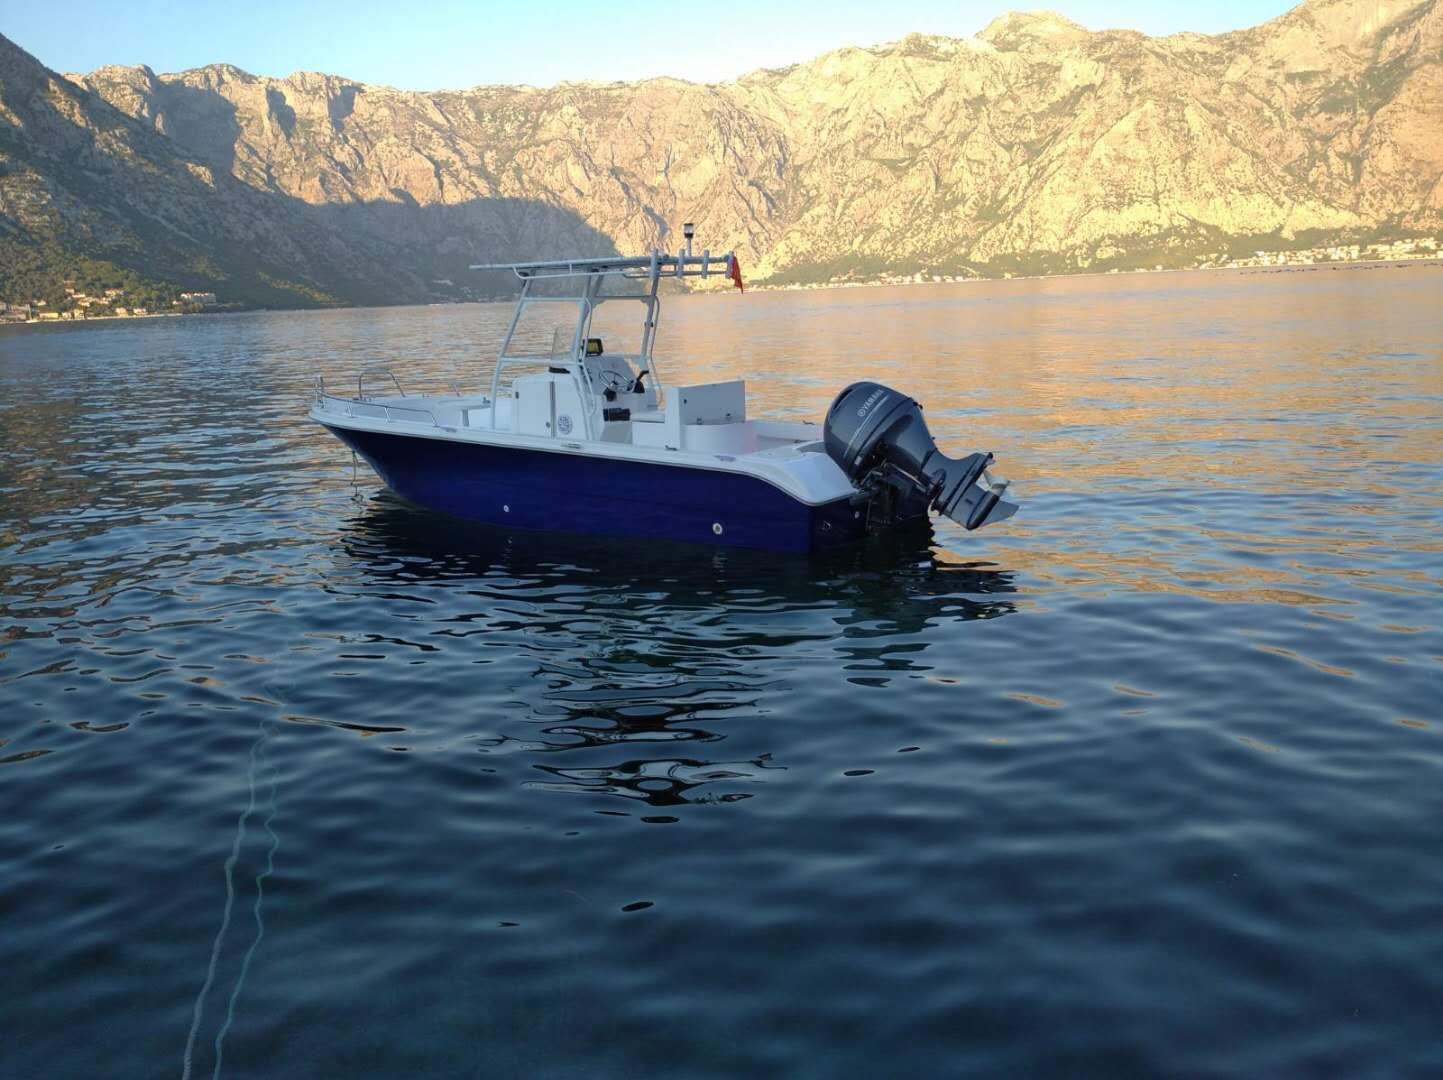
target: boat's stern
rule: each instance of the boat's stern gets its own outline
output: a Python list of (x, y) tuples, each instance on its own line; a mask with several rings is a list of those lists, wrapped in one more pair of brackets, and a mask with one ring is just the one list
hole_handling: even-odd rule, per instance
[(886, 518), (935, 510), (971, 530), (1012, 517), (1018, 506), (1002, 498), (1008, 483), (989, 474), (994, 455), (980, 451), (955, 460), (939, 452), (923, 418), (921, 408), (912, 398), (874, 382), (856, 382), (842, 391), (834, 401), (825, 419), (824, 440), (827, 453), (856, 487), (871, 516), (879, 513)]

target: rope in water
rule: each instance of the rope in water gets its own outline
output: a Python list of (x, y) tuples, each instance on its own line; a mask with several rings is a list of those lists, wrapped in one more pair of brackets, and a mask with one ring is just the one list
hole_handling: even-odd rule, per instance
[(263, 826), (271, 841), (267, 854), (265, 869), (255, 877), (256, 894), (253, 909), (253, 916), (256, 927), (255, 935), (244, 956), (239, 974), (228, 1003), (226, 1018), (214, 1041), (215, 1063), (213, 1077), (219, 1079), (223, 1057), (222, 1043), (234, 1020), (236, 1006), (253, 957), (264, 935), (264, 924), (262, 914), (262, 905), (264, 893), (264, 881), (273, 873), (275, 857), (281, 841), (272, 826), (277, 812), (277, 770), (274, 764), (269, 765), (269, 810)]
[[(196, 1041), (203, 1018), (204, 1002), (214, 985), (219, 959), (232, 917), (235, 897), (234, 873), (244, 841), (247, 824), (256, 807), (256, 777), (257, 759), (270, 731), (267, 717), (262, 720), (249, 754), (248, 779), (249, 792), (247, 806), (238, 818), (236, 834), (224, 866), (226, 897), (221, 923), (212, 945), (205, 979), (194, 1003), (192, 1021), (183, 1054), (182, 1080), (189, 1080), (193, 1070), (193, 1055)], [(213, 1076), (219, 1077), (221, 1062), (221, 1043), (233, 1017), (233, 1010), (251, 958), (263, 932), (260, 914), (260, 882), (272, 871), (274, 855), (279, 842), (271, 826), (275, 813), (275, 775), (273, 766), (271, 774), (271, 807), (265, 825), (273, 840), (265, 870), (257, 878), (258, 890), (255, 911), (258, 933), (247, 953), (232, 993), (226, 1022), (215, 1042), (216, 1060)]]

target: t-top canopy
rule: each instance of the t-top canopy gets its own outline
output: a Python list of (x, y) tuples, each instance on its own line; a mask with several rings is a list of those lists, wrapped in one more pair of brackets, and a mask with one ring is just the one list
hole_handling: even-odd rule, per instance
[(743, 287), (739, 262), (733, 252), (714, 255), (707, 251), (697, 255), (684, 253), (672, 254), (656, 251), (650, 255), (629, 257), (619, 256), (501, 264), (476, 264), (469, 267), (472, 271), (493, 271), (510, 270), (523, 279), (617, 274), (630, 278), (658, 278), (663, 276), (708, 278), (714, 273), (728, 276), (739, 289)]

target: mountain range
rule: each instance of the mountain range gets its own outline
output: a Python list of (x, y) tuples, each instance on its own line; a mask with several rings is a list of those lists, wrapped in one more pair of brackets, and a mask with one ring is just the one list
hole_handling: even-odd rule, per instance
[(973, 275), (1183, 264), (1204, 253), (1443, 230), (1443, 16), (1437, 0), (1309, 0), (1273, 21), (1233, 33), (1152, 38), (1131, 30), (1092, 32), (1055, 14), (1005, 14), (972, 39), (914, 35), (874, 48), (844, 48), (796, 65), (709, 86), (672, 79), (409, 92), (308, 71), (271, 79), (220, 64), (163, 76), (139, 65), (62, 76), (0, 36), (0, 297), (78, 260), (254, 304), (377, 303), (438, 299), (466, 292), (469, 262), (675, 248), (685, 219), (711, 250), (737, 249), (750, 279), (797, 282), (920, 271)]

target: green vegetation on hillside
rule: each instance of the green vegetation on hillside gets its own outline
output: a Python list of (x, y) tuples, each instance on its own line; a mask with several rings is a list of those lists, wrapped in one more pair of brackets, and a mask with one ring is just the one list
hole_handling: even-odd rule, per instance
[[(852, 282), (865, 283), (922, 279), (1034, 277), (1068, 274), (1190, 269), (1257, 264), (1259, 252), (1294, 253), (1305, 263), (1388, 257), (1386, 253), (1366, 249), (1428, 235), (1397, 223), (1373, 228), (1348, 230), (1303, 230), (1289, 236), (1277, 233), (1234, 236), (1210, 227), (1180, 229), (1143, 237), (1119, 238), (1099, 251), (1038, 252), (999, 256), (985, 262), (968, 262), (946, 257), (927, 260), (906, 257), (892, 260), (853, 254), (825, 262), (793, 265), (757, 282), (771, 286), (794, 286)], [(1443, 253), (1443, 237), (1438, 237), (1435, 249)], [(1421, 248), (1423, 256), (1435, 248)]]
[(22, 305), (42, 301), (53, 309), (68, 302), (67, 287), (94, 296), (112, 288), (123, 289), (126, 305), (168, 310), (180, 299), (181, 289), (173, 284), (153, 280), (111, 262), (68, 252), (55, 242), (27, 245), (14, 240), (0, 238), (0, 302)]

